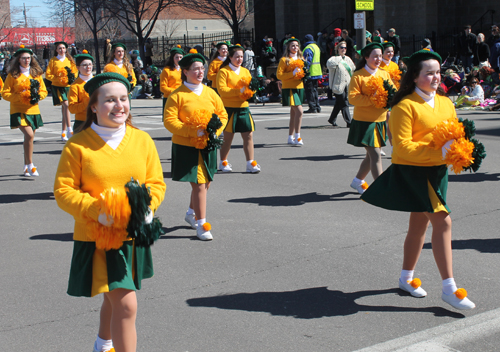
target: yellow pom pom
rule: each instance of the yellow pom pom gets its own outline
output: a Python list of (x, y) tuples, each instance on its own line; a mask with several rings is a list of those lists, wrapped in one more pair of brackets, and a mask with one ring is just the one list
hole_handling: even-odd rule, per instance
[(179, 48), (181, 48), (181, 45), (178, 44), (176, 47)]
[(228, 164), (227, 160), (224, 160), (222, 163), (223, 166), (227, 166)]
[(295, 37), (293, 36), (289, 39), (295, 39)]
[(461, 288), (460, 288), (453, 294), (455, 294), (457, 298), (461, 300), (467, 297), (467, 291), (465, 289)]
[(421, 286), (421, 280), (418, 278), (414, 278), (416, 279), (413, 279), (410, 283), (411, 286), (416, 289), (417, 288)]
[(206, 231), (210, 231), (211, 229), (211, 224), (207, 222), (202, 225), (205, 232)]
[(241, 46), (241, 44), (237, 43), (236, 46)]
[(85, 48), (84, 50), (82, 50), (83, 55), (84, 54), (88, 54), (88, 52)]
[(364, 181), (361, 185), (361, 188), (364, 190), (368, 189), (368, 184), (365, 182)]
[(22, 44), (21, 43), (20, 48), (25, 48), (25, 46), (26, 45)]
[(257, 162), (255, 161), (256, 160), (252, 161), (251, 165), (254, 167), (257, 166)]
[(190, 49), (189, 53), (192, 54), (197, 54), (198, 53), (196, 49), (192, 48), (194, 49)]

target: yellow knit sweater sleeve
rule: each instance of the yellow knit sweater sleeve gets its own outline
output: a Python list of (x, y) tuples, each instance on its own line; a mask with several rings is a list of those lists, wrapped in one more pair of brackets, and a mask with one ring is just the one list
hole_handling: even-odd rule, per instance
[(216, 81), (217, 75), (221, 66), (223, 62), (217, 58), (210, 63), (208, 70), (207, 77), (208, 80), (212, 81), (213, 85), (216, 85)]
[(75, 114), (75, 119), (81, 121), (85, 121), (86, 117), (86, 113), (89, 100), (88, 93), (84, 90), (83, 86), (87, 83), (80, 78), (79, 78), (70, 86), (70, 90), (68, 98), (69, 110), (72, 114)]
[(6, 80), (2, 96), (5, 100), (10, 102), (10, 114), (18, 113), (22, 113), (30, 115), (35, 115), (40, 114), (39, 106), (38, 103), (34, 105), (27, 105), (22, 103), (20, 96), (21, 86), (25, 80), (33, 79), (39, 81), (39, 89), (40, 101), (46, 98), (48, 94), (45, 84), (41, 75), (35, 78), (31, 76), (27, 77), (21, 74), (17, 79), (13, 77), (9, 74)]
[(187, 116), (186, 111), (182, 111), (183, 106), (195, 98), (189, 89), (183, 85), (176, 93), (170, 95), (166, 103), (164, 113), (164, 125), (172, 134), (184, 137), (197, 137), (197, 130), (189, 126), (183, 122)]
[(392, 163), (399, 164), (421, 166), (443, 165), (441, 149), (437, 150), (433, 149), (432, 132), (436, 125), (442, 121), (456, 116), (455, 110), (451, 102), (448, 98), (435, 95), (435, 108), (433, 109), (419, 97), (416, 93), (412, 93), (399, 102), (392, 110), (389, 125), (392, 134), (393, 142), (393, 148)]
[(12, 104), (20, 103), (21, 99), (19, 94), (16, 94), (15, 89), (15, 85), (16, 81), (15, 78), (13, 78), (11, 74), (8, 74), (8, 75), (5, 82), (4, 88), (2, 92), (2, 96), (5, 100), (10, 102)]

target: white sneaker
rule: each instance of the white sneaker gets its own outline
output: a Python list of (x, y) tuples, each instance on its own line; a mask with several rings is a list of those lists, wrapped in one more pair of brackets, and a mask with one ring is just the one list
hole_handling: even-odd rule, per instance
[(66, 141), (68, 141), (67, 133), (65, 132), (64, 131), (61, 135), (61, 140), (65, 142)]
[(197, 225), (196, 221), (195, 214), (188, 214), (186, 213), (185, 217), (185, 221), (192, 227), (190, 228), (197, 229)]
[(350, 186), (352, 188), (356, 190), (359, 194), (363, 194), (366, 190), (368, 188), (368, 184), (364, 181), (360, 182), (355, 182), (357, 181), (353, 180)]
[(288, 139), (287, 144), (294, 145), (295, 143), (293, 136), (289, 136)]
[(411, 281), (406, 282), (408, 283), (403, 283), (400, 278), (399, 281), (399, 287), (400, 289), (409, 293), (414, 297), (415, 297), (419, 298), (427, 296), (427, 292), (423, 289), (421, 287), (421, 281), (418, 279), (414, 279)]
[(209, 241), (213, 239), (213, 237), (210, 231), (211, 230), (211, 226), (209, 223), (205, 223), (201, 226), (197, 227), (197, 236), (200, 240), (205, 241)]
[(246, 172), (254, 173), (258, 173), (261, 171), (261, 167), (260, 166), (256, 161), (257, 160), (253, 160), (251, 163), (247, 161)]
[(219, 170), (223, 172), (232, 172), (232, 165), (227, 162), (229, 161), (226, 160), (222, 161), (221, 159), (219, 166)]
[(442, 300), (457, 309), (462, 310), (467, 310), (475, 308), (475, 304), (467, 298), (467, 292), (465, 289), (461, 288), (449, 295), (442, 293)]
[(298, 139), (294, 140), (294, 145), (301, 146), (304, 144), (302, 138), (299, 137)]
[(39, 176), (39, 174), (37, 170), (37, 168), (38, 167), (34, 166), (30, 169), (32, 170), (28, 170), (30, 175), (30, 176), (37, 177)]
[(386, 156), (386, 154), (382, 148), (380, 154), (381, 152), (381, 156)]
[(74, 132), (72, 130), (68, 130), (67, 133), (68, 138), (71, 138), (73, 136)]
[(26, 177), (30, 177), (31, 175), (29, 172), (28, 167), (29, 166), (25, 165), (24, 172), (24, 176)]

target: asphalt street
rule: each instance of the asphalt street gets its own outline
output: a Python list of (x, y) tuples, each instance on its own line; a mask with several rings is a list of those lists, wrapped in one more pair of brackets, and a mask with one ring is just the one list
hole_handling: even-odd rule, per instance
[[(498, 351), (500, 305), (498, 272), (500, 256), (499, 216), (500, 144), (500, 114), (492, 112), (459, 111), (459, 116), (476, 121), (477, 137), (484, 143), (488, 155), (478, 173), (450, 174), (448, 196), (453, 223), (454, 275), (458, 285), (467, 289), (477, 308), (471, 311), (457, 311), (441, 300), (441, 280), (432, 255), (429, 230), (416, 273), (429, 295), (417, 300), (397, 289), (409, 214), (384, 210), (364, 203), (349, 186), (364, 155), (363, 150), (346, 144), (348, 130), (339, 116), (339, 128), (333, 128), (326, 122), (333, 106), (324, 103), (322, 113), (305, 115), (302, 128), (303, 147), (287, 146), (289, 109), (276, 104), (250, 105), (256, 122), (255, 157), (262, 169), (261, 174), (246, 174), (241, 138), (235, 137), (229, 161), (233, 166), (233, 174), (217, 174), (209, 192), (207, 218), (212, 225), (213, 242), (200, 242), (183, 218), (189, 202), (190, 186), (170, 179), (171, 135), (161, 123), (161, 100), (132, 100), (132, 113), (137, 127), (148, 132), (156, 143), (167, 185), (166, 197), (157, 214), (163, 222), (165, 235), (153, 245), (155, 276), (143, 282), (143, 289), (138, 292), (138, 352), (357, 351)], [(0, 101), (0, 224), (1, 228), (0, 265), (1, 270), (0, 351), (36, 351), (40, 352), (91, 351), (96, 336), (102, 297), (77, 298), (66, 295), (72, 248), (73, 218), (58, 208), (53, 196), (54, 177), (62, 148), (60, 109), (53, 107), (50, 97), (39, 103), (45, 124), (36, 134), (34, 161), (41, 175), (37, 178), (23, 177), (22, 133), (9, 129), (9, 102)], [(384, 157), (384, 169), (390, 165), (390, 157)]]

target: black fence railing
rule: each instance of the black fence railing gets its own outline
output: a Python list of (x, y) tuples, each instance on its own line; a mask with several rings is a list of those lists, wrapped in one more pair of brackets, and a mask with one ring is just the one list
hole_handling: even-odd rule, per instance
[(417, 51), (421, 49), (421, 45), (422, 41), (426, 38), (431, 40), (431, 44), (434, 51), (438, 52), (444, 60), (449, 56), (456, 56), (456, 48), (459, 33), (455, 33), (442, 35), (437, 35), (434, 31), (429, 35), (416, 35), (405, 37), (400, 37), (401, 43), (401, 56), (408, 56)]

